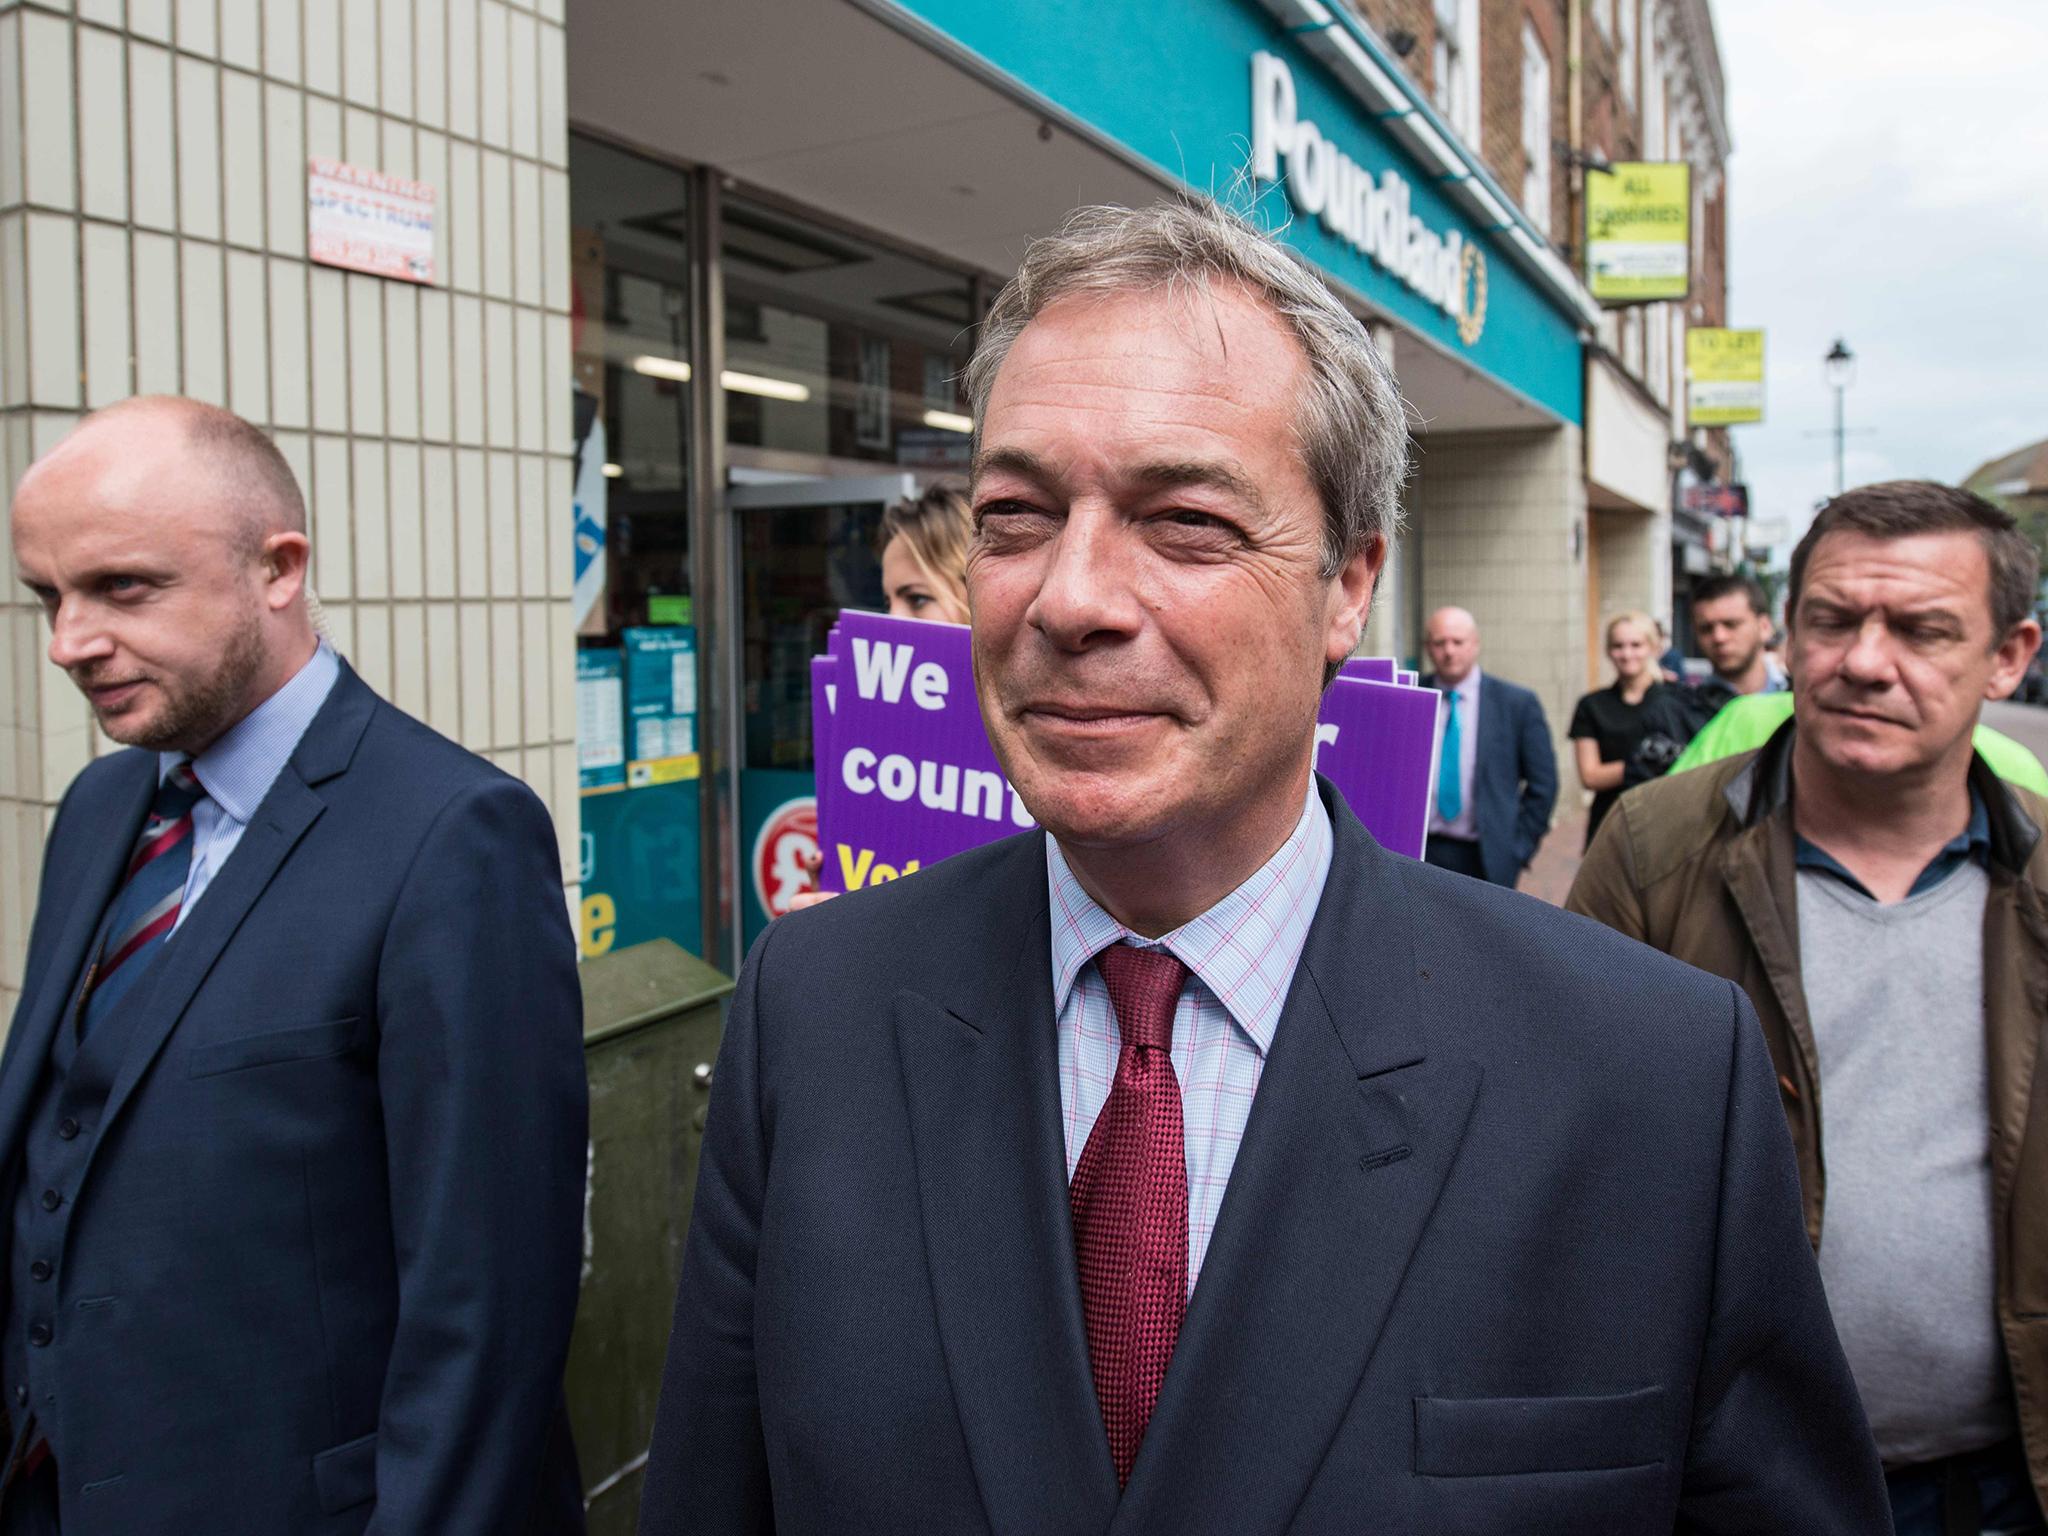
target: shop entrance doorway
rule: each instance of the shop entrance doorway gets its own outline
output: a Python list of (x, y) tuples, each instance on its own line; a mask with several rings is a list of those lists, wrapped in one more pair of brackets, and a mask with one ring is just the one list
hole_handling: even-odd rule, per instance
[(737, 954), (742, 954), (768, 921), (788, 910), (790, 898), (806, 886), (805, 859), (817, 849), (809, 659), (825, 650), (830, 629), (844, 608), (880, 609), (885, 606), (875, 539), (886, 506), (918, 493), (918, 477), (901, 472), (886, 475), (741, 484), (729, 486), (727, 500), (734, 527), (738, 707), (733, 756), (737, 888), (731, 910), (738, 915)]

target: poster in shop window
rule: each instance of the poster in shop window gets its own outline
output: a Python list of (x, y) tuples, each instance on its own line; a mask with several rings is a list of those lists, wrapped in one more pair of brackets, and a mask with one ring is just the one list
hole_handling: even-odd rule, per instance
[(1590, 170), (1585, 177), (1587, 282), (1594, 299), (1609, 305), (1685, 299), (1689, 294), (1691, 197), (1690, 168), (1686, 163), (1621, 162), (1606, 171)]

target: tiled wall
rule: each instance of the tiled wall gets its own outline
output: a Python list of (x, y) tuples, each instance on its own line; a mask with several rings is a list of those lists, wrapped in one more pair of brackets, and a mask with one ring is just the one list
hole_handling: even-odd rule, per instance
[[(336, 646), (385, 697), (529, 781), (553, 809), (571, 882), (577, 829), (570, 568), (570, 348), (563, 0), (0, 0), (0, 475), (7, 487), (86, 410), (138, 392), (177, 392), (224, 404), (271, 430), (305, 486), (312, 515), (313, 576)], [(71, 684), (48, 668), (38, 614), (10, 582), (0, 606), (0, 1007), (12, 1015), (49, 811), (103, 742)], [(437, 187), (440, 282), (430, 289), (312, 266), (305, 258), (305, 159), (325, 155)]]
[(1426, 435), (1417, 441), (1416, 468), (1407, 499), (1411, 524), (1419, 530), (1421, 606), (1424, 614), (1449, 604), (1471, 610), (1482, 632), (1481, 668), (1537, 691), (1559, 750), (1560, 806), (1570, 806), (1576, 781), (1562, 739), (1577, 700), (1586, 690), (1585, 494), (1579, 431), (1569, 426), (1534, 432)]

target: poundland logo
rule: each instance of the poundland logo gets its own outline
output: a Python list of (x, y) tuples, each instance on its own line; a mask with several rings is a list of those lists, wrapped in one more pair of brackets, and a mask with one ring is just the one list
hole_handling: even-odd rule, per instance
[(1476, 344), (1485, 323), (1487, 274), (1484, 253), (1454, 230), (1438, 233), (1411, 212), (1411, 188), (1392, 168), (1382, 171), (1377, 181), (1326, 137), (1313, 121), (1298, 116), (1296, 87), (1287, 63), (1263, 50), (1252, 57), (1252, 161), (1255, 180), (1285, 185), (1291, 205), (1304, 217), (1310, 217), (1456, 321), (1462, 342)]

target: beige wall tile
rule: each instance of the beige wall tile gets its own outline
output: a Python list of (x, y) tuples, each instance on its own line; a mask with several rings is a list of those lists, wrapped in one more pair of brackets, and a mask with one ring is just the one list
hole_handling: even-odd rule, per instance
[(380, 88), (382, 110), (396, 117), (411, 118), (415, 110), (413, 75), (414, 30), (411, 0), (382, 0), (380, 8), (381, 71)]
[(445, 288), (451, 281), (452, 268), (449, 241), (449, 188), (448, 141), (446, 135), (423, 128), (417, 131), (415, 137), (415, 177), (436, 189), (435, 250), (438, 283)]
[(417, 600), (424, 596), (424, 549), (421, 507), (421, 450), (413, 443), (393, 442), (388, 449), (388, 493), (390, 532), (390, 590), (393, 598)]
[(383, 337), (383, 280), (352, 272), (347, 279), (348, 331), (348, 355), (351, 401), (350, 429), (359, 435), (382, 435), (385, 429)]
[(486, 440), (494, 448), (512, 448), (516, 442), (516, 421), (514, 405), (514, 372), (517, 365), (512, 342), (512, 310), (511, 305), (487, 301), (484, 306), (484, 379), (486, 398)]
[[(548, 502), (549, 521), (552, 529), (550, 549), (547, 559), (548, 593), (556, 599), (569, 599), (573, 585), (573, 461), (565, 455), (550, 457), (547, 462), (550, 487)], [(559, 631), (566, 635), (574, 633), (573, 621), (564, 618)]]
[(313, 438), (312, 453), (311, 513), (314, 551), (312, 578), (323, 599), (338, 603), (354, 598), (354, 539), (350, 512), (349, 445), (344, 437), (320, 435)]
[(556, 669), (548, 663), (555, 646), (550, 630), (548, 605), (544, 602), (525, 602), (520, 605), (523, 665), (520, 674), (520, 683), (524, 693), (523, 708), (522, 745), (542, 746), (552, 739), (553, 712), (550, 697), (550, 686)]
[(570, 237), (569, 186), (567, 173), (548, 169), (542, 173), (541, 196), (542, 220), (540, 234), (543, 275), (541, 301), (549, 311), (565, 312), (570, 308)]
[(28, 383), (31, 402), (40, 407), (68, 409), (80, 406), (81, 336), (78, 282), (78, 224), (69, 216), (30, 211), (26, 217), (25, 241), (28, 317)]
[(86, 376), (84, 402), (89, 409), (110, 404), (134, 393), (131, 361), (129, 232), (120, 226), (87, 222), (82, 227), (82, 281), (90, 301), (82, 305)]
[[(573, 742), (576, 736), (575, 655), (574, 625), (571, 604), (552, 600), (546, 604), (551, 641), (547, 654), (551, 683), (550, 692), (552, 713), (550, 739), (557, 742)], [(566, 565), (566, 556), (560, 563)]]
[(351, 485), (355, 564), (355, 596), (360, 600), (381, 600), (390, 597), (388, 512), (387, 503), (387, 451), (384, 442), (357, 439), (353, 445), (353, 469)]
[(218, 68), (213, 64), (180, 55), (176, 62), (178, 198), (180, 231), (191, 238), (219, 240), (222, 226), (220, 193), (222, 165), (220, 133)]
[(567, 163), (567, 97), (564, 31), (559, 27), (543, 24), (538, 31), (538, 84), (537, 118), (539, 156), (548, 166), (565, 167)]
[(272, 258), (268, 263), (269, 324), (268, 336), (271, 353), (272, 421), (280, 427), (303, 428), (309, 425), (309, 388), (307, 267), (294, 260)]
[(542, 451), (547, 447), (545, 397), (549, 383), (543, 344), (543, 315), (535, 309), (520, 309), (515, 312), (514, 380), (517, 398), (517, 443), (523, 449), (534, 452)]
[(270, 420), (269, 393), (267, 287), (264, 258), (257, 253), (232, 250), (227, 255), (226, 287), (228, 322), (228, 408), (249, 420), (260, 422)]
[(419, 121), (435, 128), (445, 128), (448, 122), (447, 19), (445, 0), (413, 0), (416, 77), (416, 110)]
[(216, 0), (176, 0), (175, 6), (177, 47), (183, 52), (211, 58), (218, 55), (218, 18)]
[(136, 392), (141, 393), (179, 393), (181, 376), (180, 315), (177, 242), (167, 235), (137, 231), (132, 238), (131, 255), (134, 279), (133, 320)]
[(573, 391), (570, 356), (570, 321), (567, 315), (551, 314), (543, 319), (544, 353), (543, 398), (547, 413), (545, 446), (550, 453), (567, 453), (573, 450)]
[(308, 89), (329, 96), (339, 96), (341, 87), (341, 52), (339, 0), (302, 0), (303, 60), (304, 81)]
[(488, 149), (482, 154), (480, 172), (481, 206), (476, 238), (482, 257), (482, 291), (490, 298), (509, 299), (513, 294), (514, 237), (511, 164), (504, 154)]
[(263, 70), (271, 78), (297, 84), (302, 78), (301, 56), (302, 36), (301, 18), (306, 0), (263, 0), (264, 21)]
[(262, 69), (260, 0), (219, 0), (221, 36), (220, 52), (223, 63), (254, 73)]
[(540, 168), (533, 162), (521, 160), (512, 163), (512, 226), (510, 244), (513, 255), (513, 298), (522, 305), (536, 305), (541, 302), (545, 261), (540, 180)]
[(312, 384), (313, 425), (320, 431), (341, 432), (348, 430), (348, 393), (346, 289), (342, 274), (336, 270), (316, 267), (310, 270), (311, 347), (310, 368)]
[(352, 665), (355, 651), (355, 612), (353, 604), (337, 601), (324, 604), (324, 618), (327, 629), (327, 637), (335, 650), (346, 660), (350, 660)]
[(456, 504), (454, 458), (452, 450), (429, 446), (422, 451), (421, 519), (423, 524), (425, 595), (431, 599), (452, 599), (458, 595), (457, 562), (458, 509)]
[(172, 55), (162, 48), (131, 41), (128, 48), (128, 107), (132, 216), (136, 224), (169, 231), (177, 227), (176, 143)]
[(488, 605), (483, 603), (464, 603), (458, 608), (461, 684), (460, 713), (460, 742), (473, 751), (487, 751), (491, 746), (492, 679), (491, 636)]
[(516, 10), (509, 13), (507, 40), (507, 80), (509, 121), (508, 144), (513, 154), (532, 159), (540, 154), (539, 112), (537, 99), (539, 88), (537, 27), (534, 18), (529, 14)]
[[(0, 315), (20, 318), (29, 314), (27, 295), (26, 214), (18, 212), (0, 216), (0, 307)], [(29, 362), (27, 326), (11, 318), (9, 323), (0, 325), (0, 406), (11, 407), (26, 405), (29, 397)]]
[(391, 615), (392, 643), (392, 687), (388, 698), (398, 708), (416, 719), (425, 720), (427, 709), (425, 607), (415, 603), (393, 604)]
[[(342, 122), (342, 107), (337, 101), (322, 97), (310, 96), (304, 98), (305, 153), (307, 157), (346, 159)], [(298, 196), (303, 204), (304, 194), (304, 167), (301, 167), (301, 183)]]
[(523, 740), (521, 628), (519, 605), (515, 602), (496, 602), (489, 605), (491, 656), (488, 664), (492, 714), (492, 743), (502, 748), (517, 748)]
[(494, 599), (514, 599), (519, 593), (519, 492), (517, 460), (513, 454), (493, 451), (486, 456), (489, 592)]
[(28, 202), (50, 208), (76, 208), (72, 23), (38, 10), (23, 10), (20, 14), (21, 79), (19, 104), (25, 160), (23, 185)]
[(0, 208), (12, 208), (23, 202), (21, 120), (18, 106), (21, 57), (21, 10), (0, 10), (0, 105), (0, 147)]
[(78, 29), (78, 119), (80, 134), (80, 208), (86, 215), (119, 222), (127, 219), (129, 210), (126, 51), (122, 38), (89, 26)]
[(379, 106), (379, 34), (377, 0), (341, 0), (342, 60), (342, 93), (345, 100), (356, 105), (373, 109)]
[(483, 307), (477, 299), (458, 295), (452, 299), (453, 331), (453, 392), (455, 441), (467, 445), (480, 445), (484, 437), (484, 406)]
[(381, 603), (358, 603), (355, 608), (354, 647), (350, 661), (365, 682), (380, 696), (389, 699), (393, 693), (391, 620), (388, 606)]
[(452, 135), (475, 139), (478, 131), (478, 91), (477, 68), (478, 40), (478, 0), (446, 0), (448, 30), (446, 72), (448, 97), (447, 108), (447, 125)]
[(385, 308), (385, 398), (388, 433), (395, 438), (418, 438), (420, 419), (419, 378), (419, 288), (407, 283), (391, 282), (383, 285)]
[(457, 605), (451, 602), (434, 602), (426, 606), (426, 721), (432, 728), (451, 740), (460, 740), (462, 736), (462, 683), (459, 651), (460, 647)]
[(128, 27), (132, 33), (169, 45), (173, 36), (171, 0), (128, 0)]
[(304, 97), (296, 89), (268, 84), (264, 90), (265, 130), (264, 141), (267, 214), (266, 226), (269, 248), (276, 254), (301, 257), (305, 251), (307, 160), (304, 135)]
[(304, 432), (272, 431), (271, 436), (291, 470), (303, 498), (310, 504), (312, 485), (312, 454), (310, 438)]
[(502, 149), (509, 147), (509, 90), (507, 12), (500, 0), (479, 0), (478, 11), (479, 22), (477, 68), (480, 95), (478, 135), (483, 143), (493, 148)]
[(483, 268), (480, 173), (476, 148), (459, 140), (450, 142), (446, 215), (449, 267), (448, 284), (458, 292), (473, 293), (481, 288)]
[(451, 375), (451, 320), (449, 295), (444, 291), (429, 288), (420, 294), (418, 357), (421, 402), (420, 434), (429, 441), (448, 442), (453, 430), (453, 405)]
[(54, 804), (91, 759), (89, 732), (91, 714), (83, 696), (66, 681), (51, 679), (57, 685), (41, 688), (41, 717), (38, 725), (40, 770), (46, 798)]
[(380, 162), (382, 150), (381, 135), (382, 120), (373, 110), (350, 104), (343, 104), (343, 157), (351, 164), (382, 171)]
[(379, 118), (381, 134), (380, 163), (387, 174), (410, 179), (418, 179), (413, 129), (410, 124), (385, 115)]
[(478, 450), (456, 450), (454, 509), (456, 533), (456, 589), (461, 597), (482, 599), (489, 594), (489, 532), (484, 455)]
[(224, 183), (224, 231), (227, 242), (257, 250), (265, 246), (265, 180), (262, 87), (255, 75), (227, 69), (221, 75), (221, 107)]

